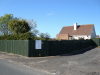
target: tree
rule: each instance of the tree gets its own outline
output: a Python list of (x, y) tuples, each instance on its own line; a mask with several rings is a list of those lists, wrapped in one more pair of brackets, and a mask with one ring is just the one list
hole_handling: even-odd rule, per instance
[(22, 20), (23, 20), (27, 21), (31, 29), (30, 28), (30, 33), (33, 34), (31, 35), (36, 37), (39, 33), (39, 31), (35, 28), (37, 28), (37, 24), (36, 21), (32, 20), (34, 19), (27, 20), (20, 17), (17, 19)]
[[(47, 40), (51, 37), (50, 36), (48, 33), (40, 33), (39, 35), (39, 31), (36, 29), (37, 25), (36, 21), (32, 20), (34, 19), (28, 20), (24, 19), (15, 17), (13, 17), (13, 14), (5, 14), (5, 15), (0, 17), (0, 31), (3, 32), (1, 33), (5, 35), (10, 34), (15, 36), (17, 33), (19, 37), (21, 35), (22, 38), (22, 34), (24, 36), (24, 35), (30, 38), (36, 39)], [(23, 34), (24, 33), (28, 33), (27, 34)], [(38, 35), (41, 37), (36, 36)], [(21, 34), (19, 33), (23, 33)]]
[(50, 39), (50, 35), (47, 33), (40, 33), (39, 36), (40, 40), (49, 40)]
[(14, 20), (13, 15), (14, 14), (5, 14), (5, 15), (0, 17), (0, 30), (4, 36), (5, 35), (6, 35), (10, 33), (9, 29), (8, 28), (8, 22), (12, 20), (13, 18)]
[[(36, 29), (37, 25), (36, 21), (32, 20), (34, 19), (29, 20), (23, 19), (27, 21), (31, 29), (30, 30), (31, 34), (32, 32), (32, 36), (37, 36), (39, 33), (40, 32)], [(22, 19), (21, 17), (20, 19)]]
[(32, 18), (32, 20), (27, 20), (28, 23), (31, 29), (31, 32), (33, 36), (37, 36), (39, 34), (39, 30), (36, 29), (37, 25), (36, 20), (35, 22)]
[(51, 34), (45, 33), (45, 40), (49, 40), (51, 36), (49, 35)]
[(29, 32), (31, 28), (30, 27), (27, 21), (25, 20), (11, 20), (10, 22), (9, 20), (8, 26), (9, 30), (13, 32), (14, 34), (23, 33)]

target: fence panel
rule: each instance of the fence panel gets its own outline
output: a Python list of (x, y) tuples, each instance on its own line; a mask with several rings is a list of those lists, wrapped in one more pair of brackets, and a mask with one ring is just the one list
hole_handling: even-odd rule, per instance
[(0, 51), (11, 53), (17, 54), (30, 57), (36, 57), (47, 56), (51, 56), (58, 55), (71, 52), (75, 50), (79, 50), (90, 46), (92, 45), (93, 46), (100, 46), (100, 39), (94, 39), (90, 40), (68, 40), (54, 41), (42, 41), (42, 49), (35, 49), (35, 40), (0, 40)]
[(39, 56), (39, 54), (42, 56), (52, 56), (61, 54), (68, 53), (75, 50), (79, 50), (83, 48), (89, 47), (91, 44), (90, 40), (64, 40), (62, 41), (42, 41), (43, 45), (42, 43), (42, 48), (43, 49), (39, 50), (34, 49), (35, 52), (37, 52), (33, 55), (38, 54), (35, 56)]
[(24, 56), (28, 56), (28, 40), (0, 40), (0, 51), (11, 53), (22, 55)]
[(93, 38), (95, 39), (91, 39), (92, 46), (100, 46), (100, 38)]

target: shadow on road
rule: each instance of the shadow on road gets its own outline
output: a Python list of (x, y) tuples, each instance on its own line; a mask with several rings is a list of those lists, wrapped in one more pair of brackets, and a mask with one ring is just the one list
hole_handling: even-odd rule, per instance
[(74, 53), (66, 54), (62, 54), (59, 56), (69, 56), (82, 54), (87, 52), (88, 51), (92, 50), (93, 49), (97, 47), (88, 47), (90, 48), (86, 48), (78, 51)]

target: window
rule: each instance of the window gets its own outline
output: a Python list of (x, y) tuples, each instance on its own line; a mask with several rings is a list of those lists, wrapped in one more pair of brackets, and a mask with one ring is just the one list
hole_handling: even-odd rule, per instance
[(84, 40), (84, 37), (78, 37), (79, 40)]

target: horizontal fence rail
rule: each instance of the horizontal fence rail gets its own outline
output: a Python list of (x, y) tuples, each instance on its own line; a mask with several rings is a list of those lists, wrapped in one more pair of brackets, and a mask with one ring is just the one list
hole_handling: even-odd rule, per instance
[(80, 50), (84, 48), (86, 48), (90, 46), (100, 46), (100, 39), (93, 39), (89, 40), (68, 40), (54, 41), (42, 41), (42, 45), (41, 43), (42, 48), (40, 49), (35, 49), (35, 40), (0, 40), (0, 51), (5, 52), (17, 54), (29, 57), (36, 57), (51, 56), (58, 55), (66, 53), (68, 53), (72, 52), (76, 50)]

